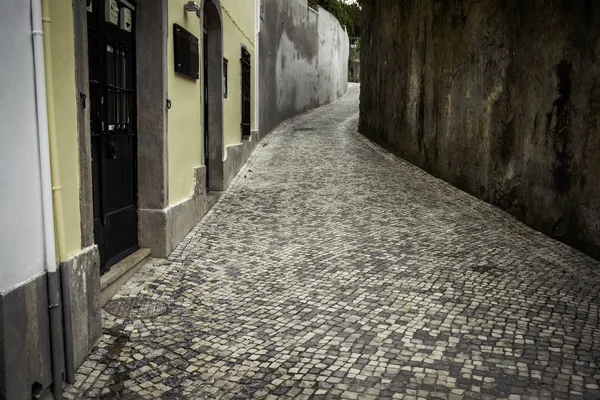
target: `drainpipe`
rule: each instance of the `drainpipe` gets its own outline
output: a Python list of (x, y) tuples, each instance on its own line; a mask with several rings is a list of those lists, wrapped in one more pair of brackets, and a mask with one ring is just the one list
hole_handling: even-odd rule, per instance
[(45, 268), (47, 272), (48, 295), (50, 319), (53, 391), (56, 400), (62, 399), (62, 386), (60, 332), (61, 330), (58, 285), (54, 236), (53, 204), (51, 172), (50, 165), (50, 149), (48, 131), (48, 114), (46, 100), (44, 57), (41, 5), (40, 0), (31, 0), (32, 28), (35, 86), (36, 110), (41, 182), (42, 202), (43, 228), (45, 251)]
[[(58, 253), (58, 261), (63, 262), (67, 260), (68, 256), (66, 248), (62, 194), (62, 187), (60, 179), (60, 168), (56, 122), (52, 60), (50, 5), (50, 0), (41, 0), (42, 10), (43, 33), (46, 96), (48, 120), (48, 131), (50, 154), (50, 162), (53, 202), (53, 207), (55, 223), (55, 246)], [(75, 370), (72, 354), (73, 350), (72, 319), (70, 303), (69, 272), (65, 266), (59, 270), (61, 284), (62, 298), (68, 300), (63, 302), (62, 314), (64, 326), (64, 343), (66, 378), (72, 384), (75, 380), (74, 376)]]

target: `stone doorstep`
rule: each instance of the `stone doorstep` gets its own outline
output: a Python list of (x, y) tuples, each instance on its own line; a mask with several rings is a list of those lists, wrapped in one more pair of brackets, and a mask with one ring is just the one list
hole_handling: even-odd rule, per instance
[(206, 194), (207, 201), (206, 199), (207, 206), (206, 209), (206, 214), (215, 205), (224, 192), (222, 191), (208, 191)]
[(100, 277), (101, 287), (100, 304), (102, 308), (116, 293), (125, 282), (133, 276), (150, 257), (151, 250), (144, 248), (138, 250), (132, 254), (111, 267), (110, 271)]
[[(111, 267), (109, 271), (100, 278), (101, 288), (100, 303), (102, 307), (113, 297), (123, 284), (133, 276), (150, 257), (151, 250), (146, 248), (142, 248)], [(206, 195), (206, 200), (207, 204), (206, 213), (215, 205), (224, 192), (222, 191), (209, 191)]]

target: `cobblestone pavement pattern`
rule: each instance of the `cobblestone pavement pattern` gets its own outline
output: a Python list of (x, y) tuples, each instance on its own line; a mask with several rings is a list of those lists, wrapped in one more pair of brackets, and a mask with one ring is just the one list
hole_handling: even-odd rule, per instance
[(123, 319), (103, 311), (104, 336), (77, 374), (77, 383), (67, 389), (67, 398), (146, 399), (245, 399), (249, 398), (344, 399), (469, 399), (600, 398), (600, 340), (599, 315), (600, 263), (521, 224), (504, 213), (432, 177), (370, 143), (356, 132), (359, 87), (351, 84), (348, 94), (338, 101), (288, 121), (263, 140), (221, 200), (166, 260), (152, 260), (115, 297), (141, 296), (165, 302), (170, 311), (153, 319)]

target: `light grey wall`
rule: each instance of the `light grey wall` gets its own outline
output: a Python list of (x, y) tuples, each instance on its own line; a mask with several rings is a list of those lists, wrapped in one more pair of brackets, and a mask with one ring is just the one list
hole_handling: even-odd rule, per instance
[(0, 189), (0, 292), (1, 293), (43, 272), (43, 258), (44, 254), (43, 237), (40, 165), (37, 138), (37, 132), (31, 23), (30, 1), (22, 0), (1, 0), (0, 5), (0, 92)]
[(346, 92), (349, 44), (348, 36), (335, 17), (320, 7), (318, 13), (308, 8), (307, 0), (264, 0), (261, 12), (261, 28), (259, 36), (260, 57), (260, 128), (262, 133), (267, 133), (282, 121), (306, 110), (334, 101)]
[(334, 101), (346, 93), (348, 80), (349, 39), (347, 34), (333, 15), (319, 7), (318, 29), (319, 39), (319, 50), (316, 68), (318, 72), (316, 89), (320, 105)]

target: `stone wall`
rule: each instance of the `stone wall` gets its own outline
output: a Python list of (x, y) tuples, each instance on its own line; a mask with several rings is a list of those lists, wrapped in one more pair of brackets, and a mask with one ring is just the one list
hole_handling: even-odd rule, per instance
[(318, 12), (308, 7), (307, 0), (264, 0), (261, 8), (260, 53), (260, 132), (266, 134), (282, 121), (304, 111), (333, 101), (345, 94), (347, 87), (349, 42), (347, 34), (335, 17), (320, 7)]
[(350, 82), (359, 83), (360, 81), (360, 60), (349, 60), (348, 65), (348, 81)]
[(462, 189), (504, 209), (534, 228), (598, 257), (600, 253), (600, 68), (600, 3), (589, 0), (455, 0), (379, 0), (364, 2), (363, 11), (360, 131), (416, 165)]

